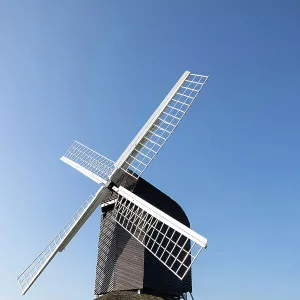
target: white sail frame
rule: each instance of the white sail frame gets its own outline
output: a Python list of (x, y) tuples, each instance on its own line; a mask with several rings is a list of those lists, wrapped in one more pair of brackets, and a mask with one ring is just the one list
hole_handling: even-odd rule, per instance
[(134, 177), (137, 178), (143, 173), (179, 124), (181, 120), (188, 110), (208, 79), (208, 76), (195, 74), (191, 74), (188, 70), (181, 77), (162, 102), (152, 115), (125, 150), (115, 164), (116, 168), (120, 168), (127, 172)]
[(141, 198), (122, 187), (116, 188), (113, 189), (120, 195), (115, 203), (115, 211), (114, 215), (116, 222), (120, 225), (134, 237), (162, 263), (173, 273), (182, 280), (185, 276), (202, 250), (207, 247), (207, 239), (155, 207)]
[(64, 156), (61, 157), (61, 160), (77, 170), (94, 181), (99, 184), (106, 184), (109, 177), (115, 170), (114, 163), (113, 161), (93, 150), (77, 141), (74, 141), (70, 148), (67, 151)]
[(21, 274), (17, 279), (20, 285), (22, 291), (22, 295), (24, 295), (41, 274), (57, 253), (63, 251), (67, 245), (70, 241), (100, 204), (101, 200), (101, 196), (105, 190), (102, 186), (97, 192), (96, 196), (90, 196), (77, 211), (63, 229), (53, 240), (29, 266)]

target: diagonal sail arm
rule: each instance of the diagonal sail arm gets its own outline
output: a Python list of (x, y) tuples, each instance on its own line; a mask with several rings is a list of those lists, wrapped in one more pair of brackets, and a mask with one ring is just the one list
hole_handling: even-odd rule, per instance
[(18, 281), (21, 287), (22, 293), (24, 295), (36, 280), (51, 261), (57, 253), (63, 251), (67, 245), (77, 232), (99, 205), (103, 192), (103, 188), (100, 189), (96, 196), (91, 196), (88, 198), (74, 215), (63, 229), (53, 240), (45, 249), (29, 266), (18, 278)]
[(207, 239), (197, 233), (155, 207), (129, 191), (123, 187), (113, 188), (119, 195), (115, 203), (115, 210), (114, 215), (116, 222), (120, 225), (134, 237), (161, 262), (172, 272), (179, 278), (183, 279), (191, 267), (193, 263), (201, 251), (207, 247)]
[(62, 162), (63, 161), (99, 184), (106, 184), (109, 177), (113, 172), (115, 168), (113, 161), (100, 154), (84, 145), (76, 141), (75, 141), (68, 150), (65, 155), (61, 157)]
[(205, 84), (209, 76), (194, 74), (186, 71), (172, 89), (163, 101), (133, 140), (128, 146), (116, 163), (115, 166), (122, 169), (138, 179), (151, 162), (176, 128), (183, 117), (191, 106), (193, 102)]

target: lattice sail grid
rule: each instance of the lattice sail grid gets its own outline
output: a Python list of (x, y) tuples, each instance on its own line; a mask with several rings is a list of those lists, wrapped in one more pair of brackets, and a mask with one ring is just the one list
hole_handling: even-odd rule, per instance
[(104, 183), (109, 177), (113, 171), (115, 167), (114, 166), (114, 162), (102, 155), (80, 143), (75, 141), (71, 146), (66, 153), (61, 159), (68, 164), (75, 168), (82, 173), (98, 183)]
[(136, 146), (134, 150), (130, 153), (123, 164), (122, 169), (137, 178), (142, 174), (168, 139), (190, 107), (198, 94), (201, 90), (209, 76), (190, 74), (179, 87), (173, 96), (169, 99), (164, 108), (164, 109), (156, 119), (152, 126), (145, 134)]
[(148, 203), (145, 205), (145, 201), (135, 195), (135, 200), (130, 197), (124, 197), (120, 193), (115, 205), (115, 218), (118, 223), (133, 236), (160, 261), (179, 278), (182, 280), (199, 254), (206, 245), (207, 240), (203, 236), (201, 241), (191, 235), (199, 236), (198, 234), (169, 216), (160, 211)]
[(34, 282), (58, 251), (60, 251), (63, 249), (59, 249), (64, 240), (74, 227), (93, 202), (94, 197), (90, 196), (83, 204), (63, 229), (45, 249), (30, 265), (18, 278), (18, 281), (20, 285), (22, 290), (22, 294), (25, 294), (26, 292)]

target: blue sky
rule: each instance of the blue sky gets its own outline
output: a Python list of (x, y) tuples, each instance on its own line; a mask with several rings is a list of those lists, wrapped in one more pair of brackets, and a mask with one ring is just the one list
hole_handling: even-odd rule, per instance
[[(137, 132), (185, 70), (210, 75), (209, 80), (188, 115), (144, 175), (146, 179), (179, 202), (186, 211), (195, 230), (209, 239), (209, 247), (200, 256), (193, 269), (194, 299), (267, 300), (287, 299), (295, 300), (300, 298), (299, 277), (300, 261), (298, 256), (300, 223), (299, 184), (300, 120), (299, 115), (300, 43), (299, 39), (300, 17), (299, 1), (25, 1), (0, 1), (0, 178), (1, 182), (0, 195), (0, 299), (11, 300), (22, 299), (16, 278), (61, 229), (87, 196), (98, 189), (97, 185), (59, 160), (74, 138), (115, 161)], [(93, 299), (93, 294), (100, 212), (98, 209), (62, 254), (57, 256), (25, 297), (32, 300), (45, 299)]]

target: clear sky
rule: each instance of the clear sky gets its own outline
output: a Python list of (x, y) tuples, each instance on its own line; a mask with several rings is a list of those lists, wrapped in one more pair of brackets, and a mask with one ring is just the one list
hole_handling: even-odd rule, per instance
[[(53, 238), (87, 197), (99, 188), (96, 184), (60, 161), (60, 157), (75, 139), (112, 159), (116, 160), (137, 132), (185, 70), (210, 75), (210, 79), (185, 119), (144, 175), (146, 179), (179, 202), (189, 217), (193, 229), (208, 238), (209, 246), (199, 257), (193, 268), (194, 299), (267, 300), (300, 300), (300, 264), (299, 253), (300, 211), (299, 192), (300, 112), (299, 92), (300, 82), (300, 1), (31, 1), (1, 0), (0, 5), (0, 208), (0, 300), (22, 299), (16, 278)], [(71, 299), (75, 300), (92, 299), (93, 295), (100, 213), (98, 209), (62, 254), (56, 257), (25, 297), (31, 300)]]

